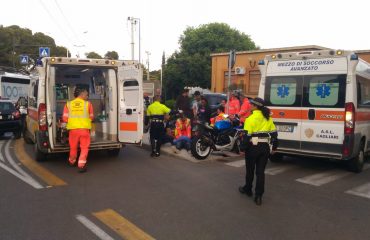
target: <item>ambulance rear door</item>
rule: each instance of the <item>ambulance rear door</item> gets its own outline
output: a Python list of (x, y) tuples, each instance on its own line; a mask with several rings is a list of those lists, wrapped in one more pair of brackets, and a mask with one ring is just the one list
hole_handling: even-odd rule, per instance
[(299, 150), (301, 143), (302, 108), (301, 108), (303, 80), (301, 76), (270, 76), (266, 78), (265, 91), (264, 99), (271, 110), (273, 119), (278, 132), (279, 144), (279, 150)]
[(338, 73), (314, 75), (305, 75), (304, 79), (302, 107), (301, 149), (302, 151), (315, 153), (316, 155), (327, 156), (337, 156), (334, 158), (340, 158), (342, 153), (342, 146), (344, 138), (345, 104), (346, 82), (347, 75), (343, 71), (342, 73)]
[(143, 104), (142, 71), (138, 64), (131, 64), (129, 65), (125, 65), (118, 68), (118, 128), (119, 133), (118, 136), (119, 141), (123, 143), (141, 143), (143, 135)]

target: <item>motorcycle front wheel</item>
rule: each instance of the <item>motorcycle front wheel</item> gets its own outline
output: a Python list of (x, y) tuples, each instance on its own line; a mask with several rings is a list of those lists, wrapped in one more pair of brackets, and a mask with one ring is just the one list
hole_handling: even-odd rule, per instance
[(211, 152), (211, 146), (205, 141), (201, 138), (199, 137), (195, 137), (192, 139), (191, 146), (191, 152), (194, 157), (199, 160), (203, 160), (207, 158)]

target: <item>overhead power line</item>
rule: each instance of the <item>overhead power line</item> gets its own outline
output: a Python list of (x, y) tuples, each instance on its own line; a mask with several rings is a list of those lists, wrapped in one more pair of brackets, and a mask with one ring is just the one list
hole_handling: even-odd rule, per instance
[(54, 0), (54, 2), (57, 7), (59, 11), (63, 17), (65, 21), (66, 22), (68, 27), (71, 31), (76, 39), (77, 40), (79, 41), (80, 40), (78, 34), (76, 34), (76, 32), (73, 27), (70, 23), (68, 19), (65, 15), (57, 0)]
[(64, 30), (52, 14), (51, 14), (49, 10), (42, 0), (39, 0), (39, 1), (45, 10), (48, 14), (49, 16), (54, 22), (60, 30), (70, 43), (72, 45), (74, 44), (71, 42), (73, 42), (69, 36)]

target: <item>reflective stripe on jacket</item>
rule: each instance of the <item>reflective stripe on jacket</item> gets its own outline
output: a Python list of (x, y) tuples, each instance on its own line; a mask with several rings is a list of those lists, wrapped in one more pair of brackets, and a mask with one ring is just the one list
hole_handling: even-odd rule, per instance
[(67, 126), (66, 126), (68, 130), (75, 129), (91, 129), (91, 122), (94, 116), (93, 115), (93, 111), (91, 103), (80, 98), (77, 98), (71, 101), (68, 101), (64, 109), (63, 118), (64, 122), (67, 122)]
[(185, 122), (184, 120), (183, 122), (181, 118), (178, 118), (176, 122), (175, 135), (175, 139), (177, 139), (182, 136), (187, 136), (187, 137), (191, 138), (191, 128), (190, 119), (186, 118)]

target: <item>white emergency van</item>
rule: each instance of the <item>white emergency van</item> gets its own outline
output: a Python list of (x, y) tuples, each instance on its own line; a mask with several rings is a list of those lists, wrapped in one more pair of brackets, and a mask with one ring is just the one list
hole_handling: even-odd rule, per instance
[(124, 144), (141, 144), (143, 135), (143, 104), (142, 69), (137, 61), (121, 61), (102, 59), (81, 59), (57, 57), (49, 57), (42, 60), (31, 75), (31, 84), (28, 96), (28, 113), (24, 138), (27, 143), (33, 143), (37, 160), (44, 160), (49, 153), (68, 152), (69, 148), (65, 129), (61, 119), (66, 102), (74, 99), (74, 91), (76, 87), (87, 89), (89, 93), (89, 101), (93, 106), (95, 118), (92, 125), (90, 150), (97, 150), (106, 149), (113, 155), (117, 155)]
[(351, 171), (360, 172), (363, 168), (365, 156), (369, 154), (370, 148), (370, 64), (362, 60), (353, 52), (338, 50), (322, 50), (318, 51), (311, 51), (284, 53), (269, 55), (259, 62), (259, 66), (261, 73), (261, 79), (259, 91), (259, 97), (264, 98), (272, 112), (272, 116), (278, 130), (279, 146), (276, 154), (271, 160), (280, 160), (283, 155), (298, 155), (318, 157), (340, 160), (348, 160)]
[(0, 97), (2, 98), (6, 98), (10, 100), (14, 103), (20, 98), (18, 97), (26, 97), (28, 93), (30, 81), (30, 77), (28, 75), (16, 72), (2, 71), (0, 66)]

